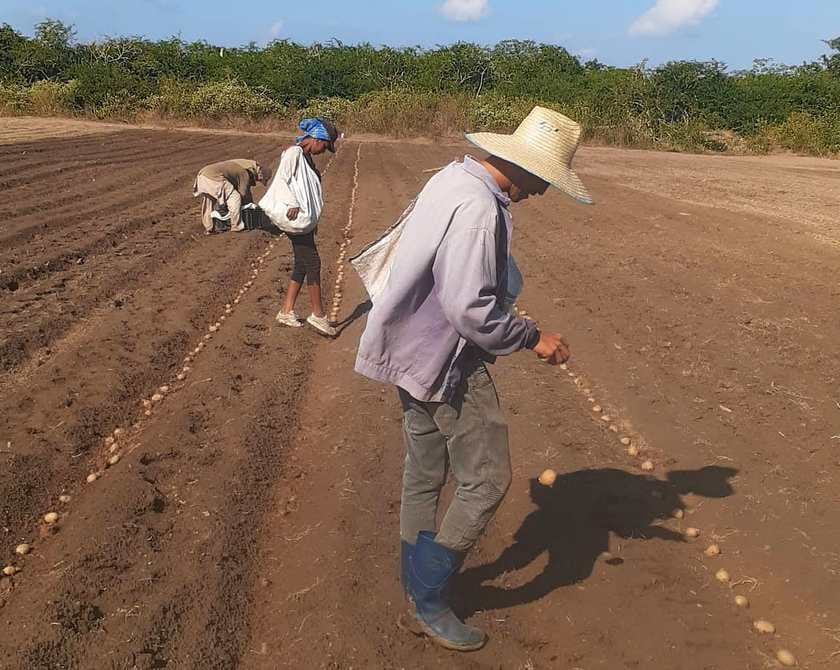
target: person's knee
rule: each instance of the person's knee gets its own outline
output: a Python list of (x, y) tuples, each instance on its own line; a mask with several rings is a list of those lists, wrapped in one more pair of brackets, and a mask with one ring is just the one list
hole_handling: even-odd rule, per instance
[(486, 464), (484, 468), (484, 479), (487, 487), (491, 488), (500, 501), (503, 498), (510, 487), (512, 480), (512, 474), (507, 423), (500, 410), (495, 412), (490, 412), (485, 418), (485, 437), (488, 452)]
[(512, 474), (509, 462), (494, 464), (488, 471), (486, 476), (480, 487), (482, 500), (485, 508), (489, 511), (494, 510), (500, 505), (507, 493), (512, 483)]

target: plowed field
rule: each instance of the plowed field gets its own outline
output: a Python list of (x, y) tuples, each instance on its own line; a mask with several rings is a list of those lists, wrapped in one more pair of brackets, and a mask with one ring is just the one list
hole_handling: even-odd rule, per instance
[[(500, 361), (493, 371), (511, 426), (515, 484), (458, 582), (458, 611), (491, 633), (486, 649), (466, 656), (448, 653), (396, 627), (403, 605), (397, 574), (400, 478), (403, 453), (397, 395), (352, 373), (366, 296), (350, 268), (342, 284), (341, 335), (334, 341), (274, 322), (292, 255), (286, 238), (263, 230), (204, 237), (190, 187), (201, 166), (224, 158), (249, 157), (274, 165), (289, 137), (126, 128), (29, 119), (0, 119), (0, 493), (0, 564), (21, 570), (0, 580), (0, 667), (14, 669), (418, 668), (755, 670), (780, 666), (776, 653), (785, 648), (806, 668), (840, 668), (840, 222), (840, 165), (816, 159), (703, 157), (591, 148), (582, 151), (577, 166), (598, 204), (580, 207), (554, 192), (514, 207), (514, 252), (527, 280), (520, 310), (569, 339), (574, 354), (567, 370), (546, 367), (528, 353)], [(318, 233), (327, 295), (332, 294), (342, 240), (355, 250), (388, 226), (436, 168), (464, 153), (465, 146), (348, 139), (336, 156), (321, 157), (327, 208)], [(548, 466), (560, 473), (553, 488), (540, 487), (534, 478)], [(761, 619), (774, 623), (775, 634), (759, 634), (752, 624)], [(749, 608), (735, 606), (734, 595), (747, 596)]]

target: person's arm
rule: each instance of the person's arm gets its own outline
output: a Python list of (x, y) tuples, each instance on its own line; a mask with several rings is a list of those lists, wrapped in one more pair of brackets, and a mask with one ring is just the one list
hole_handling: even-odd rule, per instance
[(458, 208), (436, 256), (433, 267), (436, 291), (446, 317), (460, 335), (483, 350), (494, 355), (507, 355), (525, 348), (534, 348), (541, 337), (535, 322), (512, 316), (497, 301), (497, 286), (496, 229), (498, 213), (495, 204), (490, 209), (484, 202), (466, 202)]

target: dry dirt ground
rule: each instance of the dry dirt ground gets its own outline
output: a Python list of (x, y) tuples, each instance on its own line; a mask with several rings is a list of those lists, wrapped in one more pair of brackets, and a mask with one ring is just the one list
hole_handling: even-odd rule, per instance
[[(288, 241), (265, 230), (203, 238), (190, 189), (200, 166), (225, 157), (251, 156), (272, 164), (289, 138), (125, 128), (27, 119), (1, 119), (0, 129), (0, 389), (0, 564), (21, 570), (0, 580), (0, 668), (17, 669), (413, 668), (754, 670), (778, 667), (777, 651), (787, 648), (805, 669), (840, 668), (840, 318), (840, 209), (840, 166), (834, 162), (788, 157), (752, 158), (705, 157), (585, 148), (577, 163), (598, 204), (581, 207), (554, 193), (516, 207), (514, 251), (528, 281), (520, 307), (543, 325), (566, 334), (575, 355), (567, 371), (541, 365), (532, 355), (518, 354), (495, 365), (495, 377), (510, 420), (515, 480), (505, 503), (460, 577), (457, 608), (492, 635), (485, 650), (459, 657), (396, 628), (403, 606), (396, 566), (401, 459), (400, 415), (394, 392), (354, 375), (351, 367), (364, 319), (364, 291), (348, 268), (342, 287), (342, 334), (332, 342), (273, 322), (290, 264)], [(352, 251), (389, 225), (434, 169), (464, 152), (462, 146), (350, 140), (325, 168), (326, 211), (319, 236), (329, 294), (338, 275), (337, 258), (347, 222)], [(540, 487), (533, 479), (547, 466), (560, 473), (553, 488)], [(758, 618), (774, 623), (774, 635), (754, 631)], [(737, 594), (748, 596), (749, 609), (733, 604)], [(33, 547), (25, 557), (14, 553), (24, 541)], [(720, 557), (704, 555), (711, 543), (721, 547)], [(163, 399), (144, 407), (163, 384)]]

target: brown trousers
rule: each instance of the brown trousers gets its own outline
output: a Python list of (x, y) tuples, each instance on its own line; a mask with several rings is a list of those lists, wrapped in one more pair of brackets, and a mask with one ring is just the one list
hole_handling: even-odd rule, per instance
[(237, 232), (245, 229), (241, 221), (241, 209), (242, 201), (241, 196), (229, 181), (218, 182), (199, 175), (196, 180), (194, 188), (194, 195), (202, 197), (201, 213), (203, 226), (206, 232), (213, 231), (213, 222), (212, 213), (218, 201), (226, 205), (230, 214), (230, 229)]

